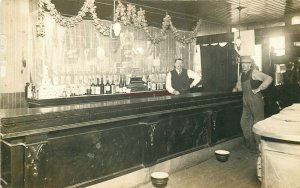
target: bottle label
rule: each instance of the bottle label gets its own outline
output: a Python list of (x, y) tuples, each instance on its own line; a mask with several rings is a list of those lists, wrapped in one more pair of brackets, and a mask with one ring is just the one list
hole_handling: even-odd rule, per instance
[(95, 94), (100, 95), (100, 87), (97, 86), (95, 90)]
[(108, 85), (109, 86), (105, 86), (105, 90), (107, 94), (108, 93), (110, 92), (110, 86)]
[(149, 91), (150, 91), (152, 87), (151, 88), (151, 84), (150, 80), (147, 84), (147, 87)]
[(118, 93), (120, 92), (120, 87), (117, 85), (116, 84), (115, 92)]
[(154, 91), (157, 90), (156, 87), (156, 83), (152, 83), (152, 87), (150, 88)]

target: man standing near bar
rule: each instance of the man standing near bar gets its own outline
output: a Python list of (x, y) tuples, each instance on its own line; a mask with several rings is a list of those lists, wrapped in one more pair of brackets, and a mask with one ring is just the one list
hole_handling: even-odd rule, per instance
[[(200, 75), (199, 75), (195, 72), (194, 71), (183, 68), (183, 60), (179, 58), (177, 59), (175, 59), (174, 69), (167, 74), (166, 81), (166, 89), (167, 89), (169, 93), (177, 95), (181, 94), (185, 94), (190, 92), (190, 88), (192, 88), (196, 86), (200, 81), (201, 79)], [(192, 84), (190, 80), (190, 79), (193, 79)]]
[(233, 91), (243, 91), (243, 110), (241, 120), (241, 126), (246, 143), (246, 147), (252, 150), (257, 152), (257, 145), (254, 134), (252, 130), (254, 124), (264, 119), (264, 99), (261, 91), (265, 90), (271, 84), (273, 79), (269, 75), (265, 74), (260, 71), (256, 69), (251, 69), (251, 66), (254, 65), (254, 60), (249, 56), (241, 56), (240, 61), (242, 68), (242, 74), (239, 76), (238, 81)]

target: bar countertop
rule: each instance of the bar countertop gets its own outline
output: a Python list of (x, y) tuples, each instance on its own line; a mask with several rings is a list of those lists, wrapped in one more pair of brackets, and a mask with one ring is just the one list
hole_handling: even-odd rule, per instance
[(95, 102), (66, 105), (32, 108), (10, 109), (0, 110), (1, 125), (0, 125), (2, 138), (8, 138), (20, 136), (24, 136), (29, 134), (46, 133), (50, 131), (56, 131), (98, 124), (116, 122), (126, 119), (141, 118), (141, 119), (156, 115), (172, 113), (190, 110), (212, 108), (210, 107), (232, 104), (241, 104), (241, 93), (223, 92), (201, 92), (175, 96), (164, 96), (126, 99), (119, 100)]
[(276, 114), (266, 119), (255, 124), (253, 130), (258, 135), (275, 139), (278, 139), (287, 141), (300, 142), (300, 104), (294, 104), (290, 106), (285, 108), (278, 114)]
[[(106, 107), (117, 106), (129, 104), (137, 104), (142, 107), (142, 103), (149, 102), (159, 102), (159, 101), (168, 103), (170, 102), (177, 101), (177, 102), (182, 100), (179, 99), (191, 99), (197, 97), (201, 97), (201, 99), (204, 99), (208, 97), (215, 97), (223, 95), (233, 95), (233, 93), (231, 92), (203, 92), (199, 93), (192, 93), (183, 95), (179, 95), (175, 96), (176, 95), (164, 96), (147, 97), (143, 98), (136, 98), (117, 100), (106, 101), (96, 102), (83, 103), (67, 105), (45, 107), (31, 108), (6, 109), (0, 109), (0, 118), (10, 117), (14, 117), (26, 115), (44, 114), (47, 113), (60, 112), (73, 110), (93, 108)], [(236, 93), (236, 95), (240, 95), (240, 93)]]

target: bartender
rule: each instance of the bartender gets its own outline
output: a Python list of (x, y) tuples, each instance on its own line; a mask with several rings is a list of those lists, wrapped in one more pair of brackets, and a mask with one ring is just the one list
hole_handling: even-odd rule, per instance
[[(190, 88), (192, 88), (196, 86), (200, 81), (201, 79), (200, 75), (195, 72), (194, 71), (183, 68), (183, 60), (179, 58), (174, 60), (174, 69), (167, 74), (166, 81), (166, 89), (167, 89), (169, 93), (176, 95), (190, 93)], [(193, 81), (192, 82), (189, 80), (193, 79)]]

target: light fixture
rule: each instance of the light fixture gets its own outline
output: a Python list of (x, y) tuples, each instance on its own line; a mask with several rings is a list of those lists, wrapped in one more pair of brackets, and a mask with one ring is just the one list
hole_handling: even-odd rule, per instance
[(115, 36), (119, 36), (122, 28), (121, 29), (121, 24), (119, 22), (115, 22), (113, 25), (113, 29)]
[(113, 21), (112, 29), (113, 31), (115, 36), (119, 36), (122, 28), (120, 23), (117, 21), (116, 12), (116, 3), (115, 1), (117, 0), (114, 0), (114, 4)]
[(237, 50), (240, 50), (242, 42), (240, 32), (241, 28), (239, 27), (241, 26), (240, 22), (241, 14), (241, 10), (245, 8), (245, 7), (240, 6), (240, 0), (239, 2), (239, 6), (236, 8), (239, 12), (238, 28), (238, 35), (236, 39), (235, 38), (235, 43), (237, 47)]

